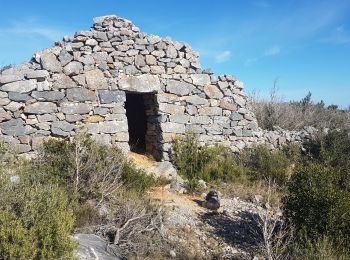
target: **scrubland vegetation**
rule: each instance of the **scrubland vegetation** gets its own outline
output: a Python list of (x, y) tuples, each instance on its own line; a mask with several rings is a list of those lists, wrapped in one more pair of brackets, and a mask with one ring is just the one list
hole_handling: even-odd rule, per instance
[[(350, 139), (348, 131), (332, 131), (328, 134), (318, 137), (311, 141), (301, 144), (303, 148), (294, 145), (280, 150), (270, 151), (264, 146), (258, 146), (245, 150), (240, 155), (231, 154), (223, 147), (218, 146), (212, 147), (200, 146), (195, 136), (191, 135), (176, 140), (174, 161), (180, 173), (188, 180), (190, 191), (194, 192), (200, 187), (199, 180), (204, 180), (214, 187), (223, 189), (223, 193), (229, 194), (227, 189), (228, 185), (232, 189), (235, 196), (246, 196), (250, 186), (252, 192), (250, 196), (254, 194), (265, 195), (265, 200), (277, 207), (279, 204), (284, 216), (276, 222), (273, 218), (259, 219), (265, 222), (261, 231), (262, 235), (270, 229), (271, 233), (266, 244), (262, 244), (262, 249), (268, 259), (349, 259), (350, 223)], [(244, 187), (245, 191), (241, 193), (238, 187)], [(267, 250), (267, 245), (272, 248)], [(280, 231), (284, 232), (282, 237)]]
[(271, 130), (276, 126), (289, 130), (298, 130), (307, 127), (312, 126), (319, 129), (329, 128), (330, 129), (343, 129), (350, 130), (350, 107), (341, 109), (336, 105), (328, 105), (327, 107), (323, 101), (317, 102), (313, 101), (311, 91), (303, 98), (299, 101), (294, 101), (286, 102), (278, 93), (277, 82), (275, 82), (274, 86), (271, 90), (269, 99), (262, 99), (256, 94), (252, 94), (250, 97), (252, 110), (256, 116), (260, 127), (264, 129)]
[[(314, 104), (309, 93), (301, 102), (282, 103), (273, 92), (270, 101), (252, 103), (261, 127), (271, 130), (277, 125), (290, 130), (311, 126), (331, 129), (328, 133), (319, 134), (312, 140), (303, 143), (287, 146), (280, 150), (271, 150), (263, 145), (247, 148), (239, 154), (233, 154), (228, 147), (201, 145), (193, 133), (174, 140), (173, 162), (179, 173), (187, 182), (187, 192), (196, 193), (215, 188), (228, 197), (238, 197), (251, 200), (257, 195), (262, 197), (261, 205), (272, 210), (280, 210), (281, 214), (261, 215), (257, 220), (261, 229), (258, 233), (262, 240), (260, 252), (268, 259), (350, 259), (350, 110), (340, 110), (333, 106), (326, 107), (322, 102)], [(78, 244), (69, 236), (78, 231), (98, 233), (109, 240), (112, 250), (116, 250), (123, 257), (137, 256), (143, 258), (168, 258), (163, 253), (176, 246), (164, 238), (162, 227), (166, 213), (161, 205), (148, 197), (146, 192), (152, 187), (160, 184), (157, 180), (138, 169), (116, 148), (99, 145), (86, 135), (79, 135), (71, 141), (52, 139), (44, 143), (35, 159), (28, 160), (13, 153), (8, 145), (0, 143), (0, 259), (74, 259), (74, 250)], [(191, 258), (183, 247), (178, 257)], [(207, 184), (207, 188), (203, 187), (203, 181)]]
[[(70, 142), (66, 140), (52, 140), (45, 142), (36, 159), (29, 161), (15, 155), (8, 146), (1, 144), (0, 155), (0, 259), (74, 259), (73, 251), (77, 244), (68, 236), (75, 231), (91, 229), (98, 225), (104, 225), (107, 229), (100, 231), (106, 233), (112, 243), (123, 249), (121, 255), (128, 255), (137, 252), (140, 256), (157, 250), (149, 246), (150, 242), (160, 238), (160, 234), (163, 214), (162, 208), (144, 196), (146, 190), (155, 184), (155, 180), (134, 167), (117, 148), (98, 145), (87, 136), (81, 135)], [(99, 210), (104, 207), (105, 214), (99, 214)]]

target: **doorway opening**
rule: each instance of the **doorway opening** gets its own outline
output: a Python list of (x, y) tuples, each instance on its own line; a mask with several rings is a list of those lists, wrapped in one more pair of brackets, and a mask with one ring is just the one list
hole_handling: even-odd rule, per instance
[(160, 126), (160, 116), (158, 110), (157, 94), (149, 93), (126, 93), (126, 101), (125, 106), (127, 119), (128, 119), (129, 142), (130, 150), (137, 153), (151, 155), (156, 160), (160, 161), (163, 155), (162, 148), (162, 140), (161, 138), (162, 134)]
[(141, 94), (130, 93), (126, 93), (126, 102), (125, 106), (126, 110), (126, 114), (128, 121), (129, 140), (130, 150), (137, 153), (146, 153), (146, 144), (147, 122), (147, 118), (145, 105), (143, 95)]

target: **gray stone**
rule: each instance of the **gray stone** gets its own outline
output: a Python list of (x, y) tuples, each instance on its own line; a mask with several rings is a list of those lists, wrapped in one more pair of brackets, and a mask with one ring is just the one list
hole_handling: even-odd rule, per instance
[(119, 18), (115, 15), (105, 15), (107, 16), (103, 16), (95, 17), (93, 18), (93, 22), (97, 24), (101, 24), (105, 21), (108, 21), (106, 22), (116, 20)]
[(170, 58), (176, 58), (177, 56), (177, 51), (175, 47), (173, 46), (169, 46), (166, 52), (166, 56)]
[(14, 82), (3, 85), (1, 88), (2, 91), (5, 91), (9, 92), (9, 91), (22, 93), (26, 93), (31, 91), (37, 88), (37, 81), (33, 79), (30, 80), (20, 81), (18, 81)]
[(39, 122), (49, 122), (56, 121), (57, 119), (55, 115), (49, 114), (44, 114), (42, 115), (38, 115), (37, 118)]
[(47, 51), (42, 54), (41, 55), (40, 59), (42, 68), (48, 71), (55, 72), (60, 72), (62, 71), (62, 67), (60, 62), (59, 62), (54, 54), (50, 52)]
[(89, 46), (94, 46), (98, 45), (98, 42), (94, 39), (90, 39), (86, 40), (85, 44)]
[(152, 92), (157, 93), (161, 90), (161, 86), (160, 81), (158, 76), (153, 75), (149, 75), (143, 74), (145, 75), (133, 76), (126, 76), (128, 75), (122, 76), (119, 80), (119, 87), (122, 91), (123, 90), (138, 92), (143, 93)]
[(92, 70), (85, 73), (86, 77), (87, 87), (91, 89), (106, 89), (108, 88), (108, 84), (106, 79), (102, 71), (97, 69), (94, 70)]
[(174, 80), (169, 80), (167, 81), (166, 90), (167, 92), (178, 95), (179, 96), (185, 96), (191, 93), (195, 88), (193, 85), (182, 81)]
[(166, 123), (161, 123), (161, 128), (162, 132), (168, 133), (183, 134), (185, 133), (185, 126), (186, 125), (177, 123), (169, 122), (164, 122)]
[(145, 66), (146, 64), (146, 63), (145, 59), (143, 55), (136, 55), (135, 59), (135, 63), (136, 67), (140, 68), (141, 67)]
[(39, 114), (54, 113), (58, 111), (58, 109), (55, 103), (49, 102), (35, 102), (37, 103), (30, 104), (24, 107), (24, 113), (29, 114)]
[(83, 67), (81, 63), (76, 61), (72, 61), (65, 66), (63, 70), (66, 75), (70, 76), (74, 76), (79, 74), (83, 71)]
[(125, 122), (115, 121), (107, 121), (103, 122), (100, 122), (99, 125), (99, 132), (101, 133), (110, 134), (120, 132), (128, 131), (128, 127), (126, 123)]
[(204, 87), (204, 91), (207, 96), (212, 99), (220, 99), (224, 97), (223, 93), (214, 85), (208, 85)]
[(33, 71), (29, 71), (25, 73), (26, 78), (31, 79), (36, 79), (42, 81), (43, 81), (49, 77), (49, 72), (45, 70), (31, 70)]
[(121, 91), (100, 90), (99, 90), (98, 93), (100, 100), (101, 103), (103, 104), (107, 104), (114, 103), (125, 102), (126, 100), (125, 92)]
[(230, 117), (231, 120), (236, 121), (242, 120), (244, 118), (243, 115), (237, 112), (232, 112), (231, 116)]
[(73, 56), (68, 52), (66, 50), (62, 50), (59, 55), (58, 58), (60, 61), (62, 66), (65, 66), (66, 65), (73, 60)]
[(80, 103), (73, 103), (65, 102), (61, 104), (61, 109), (64, 114), (88, 114), (91, 110), (92, 108), (90, 104)]
[(18, 75), (13, 75), (9, 74), (11, 75), (0, 75), (0, 85), (3, 84), (5, 84), (13, 82), (22, 80), (22, 77)]
[(157, 59), (152, 55), (146, 55), (146, 63), (149, 65), (156, 65), (157, 63)]
[(25, 102), (32, 98), (27, 94), (15, 92), (9, 92), (8, 95), (10, 100), (20, 102)]
[(95, 92), (91, 90), (83, 88), (70, 88), (72, 89), (67, 89), (67, 99), (71, 101), (77, 101), (81, 102), (88, 101), (96, 101), (97, 99)]
[(72, 131), (75, 127), (74, 125), (69, 123), (65, 121), (54, 121), (52, 124), (52, 128), (57, 128), (62, 130), (63, 131), (68, 132)]
[(0, 106), (5, 106), (7, 105), (12, 101), (8, 98), (0, 98)]
[(22, 119), (11, 119), (11, 120), (1, 123), (0, 122), (0, 127), (3, 134), (11, 136), (22, 136), (30, 133), (29, 128), (24, 126), (24, 123)]
[(217, 107), (203, 107), (198, 110), (198, 113), (201, 115), (209, 115), (211, 116), (222, 115), (222, 109)]
[(190, 96), (184, 97), (184, 101), (185, 99), (187, 103), (194, 105), (206, 105), (208, 104), (208, 100), (207, 100), (196, 95), (194, 95)]
[(210, 76), (206, 74), (192, 74), (191, 77), (194, 85), (205, 86), (211, 84)]
[(70, 88), (77, 87), (77, 85), (71, 78), (64, 74), (54, 74), (52, 77), (53, 83), (52, 87), (55, 89), (65, 89)]
[[(13, 112), (18, 112), (18, 110), (22, 108), (24, 105), (24, 103), (22, 103), (11, 101), (13, 102), (11, 102), (7, 105), (5, 107), (6, 110), (9, 110)], [(15, 113), (15, 116), (16, 117), (19, 117), (17, 116), (16, 115)]]
[(212, 122), (211, 118), (208, 116), (195, 116), (190, 118), (190, 122), (193, 124), (197, 124), (206, 125), (213, 123)]
[(57, 91), (33, 91), (31, 96), (38, 100), (51, 101), (58, 101), (64, 98), (65, 96), (63, 92)]

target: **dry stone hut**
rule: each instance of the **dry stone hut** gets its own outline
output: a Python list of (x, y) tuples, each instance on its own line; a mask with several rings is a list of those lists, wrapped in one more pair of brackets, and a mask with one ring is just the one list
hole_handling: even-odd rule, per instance
[(62, 137), (71, 137), (81, 130), (87, 130), (97, 141), (107, 144), (116, 144), (126, 151), (130, 149), (151, 154), (158, 160), (168, 160), (172, 140), (175, 135), (183, 135), (186, 131), (197, 133), (202, 141), (210, 144), (218, 142), (223, 143), (237, 150), (256, 140), (257, 123), (254, 114), (246, 108), (247, 102), (242, 83), (232, 76), (214, 76), (210, 70), (201, 70), (198, 54), (187, 44), (143, 33), (129, 21), (113, 15), (94, 18), (94, 24), (89, 31), (78, 31), (73, 38), (65, 37), (52, 47), (35, 54), (31, 61), (2, 71), (0, 75), (0, 120), (1, 138), (15, 147), (22, 153), (32, 153), (43, 140), (51, 136)]

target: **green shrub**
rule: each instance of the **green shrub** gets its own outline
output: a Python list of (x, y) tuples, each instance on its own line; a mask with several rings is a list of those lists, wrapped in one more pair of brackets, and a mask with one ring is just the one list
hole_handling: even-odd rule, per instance
[(36, 254), (37, 250), (36, 238), (32, 231), (25, 228), (21, 220), (19, 219), (13, 214), (11, 212), (0, 210), (0, 259), (8, 260), (15, 259), (23, 260), (27, 260), (35, 259)]
[(242, 163), (247, 169), (250, 178), (254, 180), (265, 180), (271, 181), (281, 187), (284, 187), (290, 177), (292, 173), (293, 161), (298, 157), (298, 153), (294, 147), (289, 149), (285, 147), (285, 150), (270, 150), (264, 145), (260, 145), (255, 147), (245, 149), (239, 157)]
[(24, 204), (24, 208), (20, 215), (26, 226), (32, 230), (36, 237), (38, 242), (38, 259), (50, 259), (69, 258), (73, 258), (73, 250), (75, 247), (75, 243), (69, 238), (69, 234), (73, 231), (74, 221), (74, 215), (72, 209), (69, 208), (67, 195), (59, 188), (48, 186), (40, 186), (31, 188), (26, 195), (26, 200)]
[(73, 141), (51, 139), (45, 142), (38, 158), (35, 163), (37, 170), (37, 175), (43, 175), (35, 178), (46, 182), (51, 180), (52, 183), (58, 183), (67, 189), (72, 198), (78, 198), (81, 202), (90, 199), (96, 199), (101, 201), (107, 198), (108, 196), (122, 185), (127, 185), (130, 189), (134, 189), (143, 192), (151, 186), (154, 182), (153, 178), (145, 175), (142, 171), (135, 168), (117, 147), (101, 145), (92, 140), (88, 135), (82, 134), (73, 138)]
[(130, 162), (128, 162), (123, 165), (123, 169), (122, 174), (121, 176), (123, 181), (123, 185), (127, 188), (140, 193), (143, 193), (150, 188), (155, 185), (156, 181), (154, 177), (150, 175), (146, 175), (146, 174), (143, 170), (139, 169), (137, 169), (135, 165)]
[[(48, 185), (33, 185), (20, 175), (21, 179), (19, 184), (10, 183), (8, 174), (1, 174), (2, 185), (0, 192), (1, 197), (0, 212), (7, 212), (2, 218), (9, 219), (4, 222), (0, 221), (0, 229), (3, 235), (0, 242), (1, 246), (0, 254), (12, 254), (16, 253), (16, 247), (22, 247), (21, 255), (32, 255), (34, 259), (58, 259), (62, 257), (72, 257), (75, 243), (70, 240), (69, 236), (73, 229), (74, 219), (73, 212), (68, 202), (68, 197), (62, 189)], [(35, 248), (35, 250), (27, 245), (20, 236), (25, 236)], [(5, 233), (10, 224), (13, 229), (14, 234)], [(13, 236), (18, 236), (15, 242)], [(11, 249), (5, 246), (11, 244)]]
[(188, 191), (194, 191), (199, 188), (198, 181), (203, 180), (207, 182), (218, 182), (222, 181), (226, 182), (231, 181), (241, 181), (245, 179), (245, 169), (236, 163), (235, 158), (230, 150), (226, 147), (218, 145), (211, 147), (204, 145), (200, 145), (197, 136), (191, 133), (189, 133), (183, 137), (175, 139), (174, 144), (174, 148), (173, 161), (180, 175), (184, 177), (188, 180), (187, 187)]

